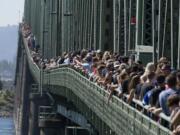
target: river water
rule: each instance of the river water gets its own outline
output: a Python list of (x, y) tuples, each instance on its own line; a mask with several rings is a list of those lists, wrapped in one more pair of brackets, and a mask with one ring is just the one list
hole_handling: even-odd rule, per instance
[(13, 118), (0, 118), (0, 135), (15, 135), (14, 127)]

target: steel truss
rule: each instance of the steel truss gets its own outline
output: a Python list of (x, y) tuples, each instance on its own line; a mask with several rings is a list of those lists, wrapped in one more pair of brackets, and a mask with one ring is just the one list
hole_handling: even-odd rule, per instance
[[(179, 7), (179, 0), (41, 0), (25, 0), (25, 7), (24, 18), (31, 26), (34, 34), (44, 53), (44, 56), (49, 57), (60, 55), (62, 52), (66, 51), (79, 50), (84, 48), (89, 49), (111, 50), (115, 52), (120, 52), (121, 55), (128, 55), (133, 53), (139, 55), (138, 52), (141, 52), (142, 46), (153, 48), (148, 52), (150, 56), (148, 61), (152, 60), (156, 62), (160, 57), (165, 56), (171, 60), (171, 66), (175, 68), (180, 66), (180, 45), (179, 34), (180, 36), (179, 23), (180, 10)], [(143, 53), (147, 52), (145, 48)]]

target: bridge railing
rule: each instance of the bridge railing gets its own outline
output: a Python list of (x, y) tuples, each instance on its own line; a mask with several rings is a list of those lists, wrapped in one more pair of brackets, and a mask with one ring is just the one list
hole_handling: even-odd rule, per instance
[(43, 83), (48, 83), (46, 82), (50, 76), (51, 80), (51, 85), (57, 85), (65, 87), (70, 89), (74, 93), (90, 108), (114, 131), (118, 134), (118, 133), (135, 134), (150, 134), (154, 135), (156, 134), (161, 135), (165, 135), (170, 134), (170, 131), (148, 117), (144, 115), (140, 112), (127, 104), (120, 99), (114, 96), (109, 104), (107, 102), (108, 97), (109, 93), (102, 88), (91, 82), (86, 78), (79, 73), (70, 68), (65, 67), (63, 68), (53, 70), (48, 74), (50, 75), (45, 75), (45, 82)]
[(31, 50), (29, 49), (27, 44), (28, 44), (26, 39), (24, 38), (23, 37), (24, 46), (26, 51), (28, 63), (29, 64), (29, 68), (35, 80), (39, 83), (40, 79), (40, 70), (36, 63), (34, 62), (31, 54)]
[[(172, 132), (170, 130), (162, 126), (158, 123), (154, 121), (150, 118), (146, 116), (117, 97), (113, 96), (112, 100), (108, 105), (107, 101), (109, 93), (99, 86), (89, 80), (78, 72), (71, 68), (64, 66), (63, 67), (51, 70), (47, 71), (49, 72), (44, 72), (44, 75), (43, 84), (55, 85), (56, 86), (61, 86), (69, 89), (75, 94), (92, 110), (96, 113), (98, 117), (106, 123), (111, 129), (114, 132), (118, 135), (122, 134), (135, 135), (168, 135)], [(40, 71), (37, 65), (34, 63), (27, 45), (25, 45), (25, 47), (28, 58), (29, 67), (33, 76), (37, 82), (39, 82), (40, 76)], [(60, 89), (57, 93), (58, 94), (62, 92)], [(26, 44), (26, 41), (23, 42)]]

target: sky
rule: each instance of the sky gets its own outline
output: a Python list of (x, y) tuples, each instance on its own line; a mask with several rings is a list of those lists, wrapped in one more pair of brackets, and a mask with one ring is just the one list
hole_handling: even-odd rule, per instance
[(19, 23), (22, 19), (24, 7), (24, 0), (0, 0), (0, 26), (14, 25)]
[[(24, 0), (0, 0), (0, 61), (2, 60), (6, 60), (10, 61), (13, 60), (16, 55), (17, 48), (18, 32), (18, 23), (22, 21), (22, 19), (24, 8)], [(12, 40), (8, 40), (10, 35), (11, 39)], [(14, 26), (15, 25), (17, 26)], [(12, 27), (9, 27), (10, 26)]]

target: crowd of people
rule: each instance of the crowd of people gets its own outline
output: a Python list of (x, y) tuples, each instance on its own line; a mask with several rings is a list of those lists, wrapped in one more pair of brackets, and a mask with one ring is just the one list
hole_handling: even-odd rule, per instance
[[(168, 116), (170, 116), (171, 120), (171, 127), (173, 131), (173, 135), (177, 135), (180, 134), (180, 70), (174, 70), (171, 68), (170, 61), (165, 57), (160, 58), (157, 63), (148, 63), (145, 67), (141, 61), (135, 61), (133, 56), (128, 57), (119, 55), (118, 53), (114, 53), (110, 51), (103, 52), (100, 50), (89, 50), (85, 49), (78, 51), (69, 52), (65, 52), (60, 56), (49, 59), (46, 59), (42, 57), (39, 51), (39, 47), (40, 46), (36, 45), (35, 38), (31, 31), (31, 29), (28, 24), (23, 24), (22, 27), (23, 36), (27, 39), (28, 47), (30, 48), (33, 60), (39, 67), (45, 70), (48, 70), (59, 67), (60, 65), (65, 64), (80, 72), (84, 75), (91, 81), (92, 81), (98, 85), (102, 86), (105, 90), (109, 92), (108, 103), (111, 102), (111, 98), (113, 95), (117, 96), (129, 104), (129, 105), (134, 106), (133, 101), (136, 100), (140, 101), (143, 105), (148, 107), (147, 112), (156, 116), (156, 121), (161, 112)], [(148, 116), (151, 117), (151, 115)]]

